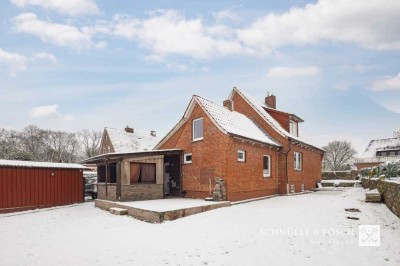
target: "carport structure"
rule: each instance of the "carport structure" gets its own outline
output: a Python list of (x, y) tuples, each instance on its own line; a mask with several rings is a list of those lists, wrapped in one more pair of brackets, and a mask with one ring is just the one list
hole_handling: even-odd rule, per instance
[(165, 196), (181, 196), (182, 192), (181, 164), (182, 150), (176, 149), (158, 150), (124, 153), (110, 153), (104, 154), (87, 159), (84, 163), (92, 163), (97, 165), (98, 181), (98, 199), (102, 200), (121, 201), (127, 201), (161, 199)]

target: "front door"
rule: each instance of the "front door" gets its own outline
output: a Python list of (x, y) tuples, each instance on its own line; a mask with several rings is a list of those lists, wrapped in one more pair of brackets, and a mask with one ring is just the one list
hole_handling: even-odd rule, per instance
[(164, 158), (164, 194), (168, 196), (173, 196), (180, 197), (181, 195), (182, 188), (181, 187), (181, 183), (180, 156), (178, 155), (165, 155)]

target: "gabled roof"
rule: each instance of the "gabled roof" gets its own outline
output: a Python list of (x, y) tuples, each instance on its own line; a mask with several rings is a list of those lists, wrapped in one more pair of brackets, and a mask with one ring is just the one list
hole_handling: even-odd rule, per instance
[(208, 116), (215, 126), (225, 134), (239, 137), (274, 146), (280, 147), (281, 145), (274, 140), (256, 124), (256, 123), (246, 116), (236, 111), (231, 111), (224, 107), (201, 97), (194, 95), (191, 100), (182, 118), (178, 123), (155, 147), (157, 149), (168, 139), (182, 126), (183, 126), (190, 116), (195, 105), (198, 104)]
[(105, 129), (112, 144), (116, 153), (127, 152), (147, 151), (152, 150), (159, 140), (159, 138), (151, 135), (150, 132), (147, 134), (133, 133), (129, 133), (124, 130), (122, 130), (106, 127)]
[(262, 102), (258, 100), (252, 96), (241, 90), (235, 87), (232, 91), (228, 99), (232, 100), (235, 92), (242, 96), (242, 97), (264, 120), (282, 136), (290, 139), (307, 145), (322, 151), (324, 151), (323, 149), (300, 138), (291, 134), (282, 127), (265, 109), (269, 108)]
[(16, 167), (37, 168), (47, 168), (66, 169), (89, 169), (89, 168), (79, 164), (69, 163), (63, 163), (43, 162), (28, 161), (8, 160), (0, 160), (0, 167), (6, 167), (4, 166), (12, 167)]
[(371, 140), (361, 157), (364, 158), (376, 157), (376, 152), (381, 151), (400, 150), (400, 138), (388, 138), (384, 139), (379, 139)]
[(209, 115), (213, 121), (219, 125), (226, 133), (234, 135), (243, 137), (254, 140), (264, 143), (276, 146), (281, 146), (275, 141), (265, 132), (253, 121), (245, 115), (235, 111), (231, 111), (224, 107), (215, 103), (205, 99), (198, 96), (195, 97)]

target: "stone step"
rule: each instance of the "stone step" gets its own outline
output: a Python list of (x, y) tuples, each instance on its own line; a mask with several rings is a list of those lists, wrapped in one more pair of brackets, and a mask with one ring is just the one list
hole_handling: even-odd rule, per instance
[(120, 215), (127, 215), (128, 213), (127, 209), (120, 208), (116, 207), (113, 207), (109, 209), (109, 210), (111, 214)]

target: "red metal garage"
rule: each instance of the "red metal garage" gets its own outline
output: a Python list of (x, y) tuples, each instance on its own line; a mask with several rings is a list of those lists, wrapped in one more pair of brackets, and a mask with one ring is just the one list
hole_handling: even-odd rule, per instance
[(83, 170), (87, 168), (79, 164), (54, 163), (22, 161), (0, 160), (0, 213), (5, 213), (47, 207), (80, 203), (84, 201)]

